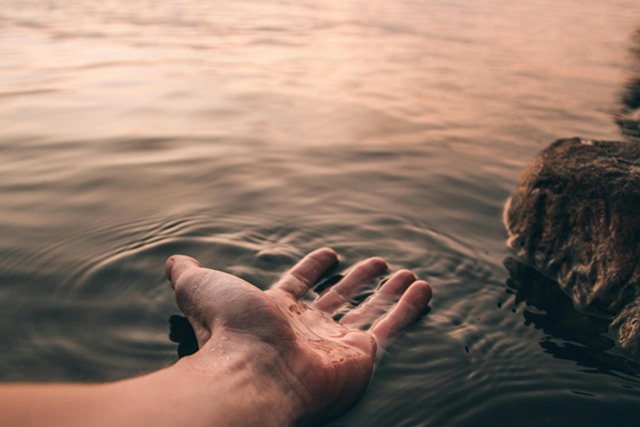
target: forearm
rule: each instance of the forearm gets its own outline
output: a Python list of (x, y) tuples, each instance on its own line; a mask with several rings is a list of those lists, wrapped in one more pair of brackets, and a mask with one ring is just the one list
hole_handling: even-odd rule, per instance
[(182, 360), (170, 367), (141, 377), (105, 384), (26, 384), (6, 385), (0, 386), (0, 426), (86, 426), (90, 427), (115, 426), (223, 426), (265, 425), (284, 426), (293, 424), (298, 415), (294, 409), (293, 398), (272, 379), (265, 375), (248, 362), (248, 357), (261, 357), (255, 354), (240, 356), (236, 353), (215, 358), (213, 362), (206, 360), (198, 354)]

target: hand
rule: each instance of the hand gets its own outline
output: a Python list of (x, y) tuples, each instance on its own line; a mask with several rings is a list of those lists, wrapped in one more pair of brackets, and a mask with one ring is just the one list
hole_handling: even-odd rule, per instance
[(290, 396), (297, 423), (325, 421), (343, 412), (355, 403), (364, 392), (371, 377), (377, 359), (392, 337), (415, 321), (425, 311), (432, 294), (431, 287), (408, 270), (397, 271), (364, 302), (334, 322), (332, 316), (358, 294), (364, 284), (384, 273), (389, 268), (383, 259), (375, 257), (359, 263), (337, 283), (325, 291), (313, 302), (305, 303), (300, 300), (326, 271), (337, 263), (337, 255), (333, 250), (325, 248), (314, 251), (305, 257), (268, 290), (263, 291), (239, 278), (219, 271), (204, 268), (194, 259), (180, 254), (167, 259), (165, 273), (174, 287), (177, 303), (194, 329), (200, 349), (193, 357), (200, 357), (203, 364), (214, 363), (227, 351), (244, 352), (256, 374), (274, 382)]

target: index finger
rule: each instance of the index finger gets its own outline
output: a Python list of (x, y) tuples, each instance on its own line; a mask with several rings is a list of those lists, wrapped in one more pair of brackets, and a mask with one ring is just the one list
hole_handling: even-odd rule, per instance
[(305, 295), (306, 293), (326, 271), (338, 262), (338, 257), (335, 251), (329, 248), (321, 248), (310, 253), (301, 260), (290, 270), (282, 276), (282, 278), (271, 288), (277, 290), (281, 290), (290, 294), (295, 298), (298, 299)]

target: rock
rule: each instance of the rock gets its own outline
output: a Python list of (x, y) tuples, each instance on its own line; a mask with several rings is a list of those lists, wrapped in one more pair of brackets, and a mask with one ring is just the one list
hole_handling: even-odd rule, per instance
[(559, 283), (561, 288), (570, 296), (578, 309), (607, 316), (612, 319), (611, 330), (616, 333), (619, 346), (640, 357), (640, 144), (612, 141), (595, 141), (577, 138), (557, 140), (537, 155), (525, 169), (518, 185), (505, 207), (505, 224), (510, 235), (509, 244), (521, 259), (537, 268)]
[(621, 100), (621, 106), (614, 116), (615, 123), (620, 127), (621, 133), (633, 142), (640, 142), (640, 76), (637, 76), (626, 85)]
[[(640, 72), (636, 71), (631, 77), (621, 92), (620, 107), (614, 114), (614, 119), (620, 128), (622, 134), (632, 142), (640, 142)], [(632, 57), (635, 58), (633, 69), (640, 70), (640, 30), (635, 33), (632, 42), (633, 47), (631, 51)]]

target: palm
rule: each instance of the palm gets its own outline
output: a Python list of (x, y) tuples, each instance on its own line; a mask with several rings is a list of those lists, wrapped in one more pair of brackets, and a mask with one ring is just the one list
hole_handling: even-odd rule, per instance
[[(372, 373), (379, 350), (398, 332), (417, 319), (426, 307), (431, 296), (431, 290), (426, 282), (417, 280), (413, 273), (403, 270), (396, 272), (364, 303), (347, 313), (337, 322), (331, 317), (359, 292), (364, 284), (385, 272), (388, 266), (381, 258), (371, 258), (357, 265), (342, 279), (311, 303), (303, 303), (301, 299), (325, 271), (337, 262), (337, 255), (331, 249), (320, 249), (309, 254), (280, 279), (270, 290), (262, 291), (239, 278), (222, 272), (203, 268), (194, 259), (184, 256), (173, 256), (167, 262), (166, 273), (175, 288), (177, 303), (194, 328), (200, 348), (205, 347), (213, 334), (228, 334), (233, 339), (256, 340), (273, 348), (282, 358), (285, 365), (308, 392), (305, 404), (315, 413), (323, 412), (327, 417), (337, 414), (352, 404), (364, 391)], [(399, 299), (394, 308), (390, 308)]]

